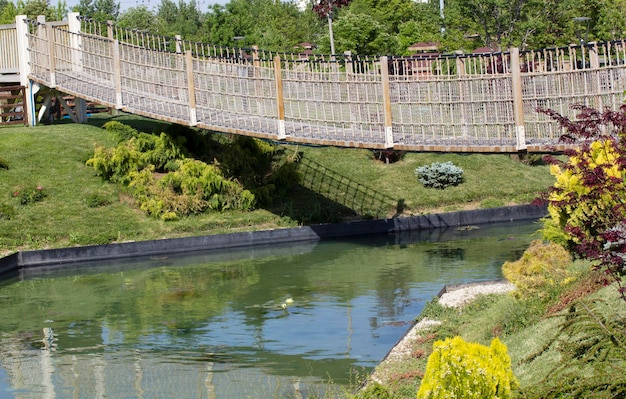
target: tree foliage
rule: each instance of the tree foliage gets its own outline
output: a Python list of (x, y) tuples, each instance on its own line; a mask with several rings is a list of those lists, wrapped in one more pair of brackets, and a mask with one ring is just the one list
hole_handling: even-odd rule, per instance
[(0, 24), (11, 24), (15, 22), (15, 16), (18, 15), (16, 6), (12, 2), (4, 0), (4, 3), (0, 2)]
[[(365, 55), (410, 55), (408, 47), (417, 42), (438, 42), (440, 52), (469, 51), (485, 45), (505, 49), (513, 46), (526, 49), (560, 46), (576, 43), (583, 37), (588, 41), (616, 40), (626, 36), (626, 0), (446, 0), (442, 19), (438, 1), (418, 2), (411, 0), (311, 0), (305, 8), (298, 8), (298, 2), (266, 0), (231, 0), (224, 4), (213, 4), (203, 11), (198, 2), (183, 0), (162, 0), (154, 10), (141, 6), (120, 12), (120, 4), (114, 0), (81, 0), (72, 10), (99, 21), (114, 20), (124, 27), (170, 36), (180, 35), (185, 39), (225, 46), (250, 47), (254, 45), (266, 50), (295, 52), (300, 51), (299, 44), (305, 42), (318, 45), (318, 53), (328, 53), (330, 49), (330, 22), (337, 53), (350, 51)], [(33, 19), (38, 15), (45, 15), (48, 20), (61, 20), (66, 16), (67, 4), (62, 0), (55, 6), (44, 0), (19, 0), (17, 8), (9, 0), (1, 0), (0, 5), (0, 20), (5, 23), (13, 23), (15, 15), (22, 13)], [(573, 20), (582, 16), (589, 18), (589, 27)]]
[(575, 143), (579, 146), (565, 152), (568, 157), (566, 161), (551, 157), (547, 159), (552, 163), (551, 172), (556, 178), (556, 182), (547, 194), (549, 217), (544, 222), (543, 233), (544, 237), (560, 244), (586, 258), (596, 262), (596, 267), (603, 270), (610, 280), (617, 283), (623, 299), (626, 300), (626, 293), (621, 284), (621, 278), (626, 275), (625, 261), (626, 247), (626, 104), (618, 111), (606, 110), (602, 112), (585, 106), (573, 106), (580, 112), (574, 121), (551, 110), (541, 110), (559, 122), (566, 132), (560, 139), (567, 144)]
[(110, 21), (108, 20), (116, 21), (120, 13), (120, 4), (115, 2), (115, 0), (80, 0), (79, 4), (73, 8), (74, 11), (98, 21)]
[(350, 2), (350, 0), (317, 0), (313, 2), (312, 10), (322, 19), (332, 18), (333, 14), (340, 8), (347, 6)]

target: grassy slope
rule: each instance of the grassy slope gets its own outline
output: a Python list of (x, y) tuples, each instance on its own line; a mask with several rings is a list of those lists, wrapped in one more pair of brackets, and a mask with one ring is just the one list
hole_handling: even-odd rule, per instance
[[(588, 360), (593, 359), (586, 368), (582, 368), (574, 361), (563, 361), (564, 343), (581, 342), (566, 333), (560, 332), (560, 328), (570, 321), (573, 309), (580, 311), (584, 308), (576, 301), (584, 301), (594, 313), (593, 317), (604, 324), (591, 322), (594, 327), (587, 325), (587, 329), (608, 330), (606, 320), (626, 321), (626, 309), (615, 285), (604, 287), (598, 273), (589, 273), (590, 265), (583, 261), (575, 261), (571, 268), (578, 277), (576, 282), (563, 287), (555, 287), (543, 298), (519, 298), (513, 295), (489, 295), (481, 297), (458, 309), (440, 307), (434, 300), (420, 316), (441, 321), (441, 325), (423, 332), (421, 338), (412, 342), (412, 356), (395, 363), (384, 363), (379, 366), (377, 375), (384, 376), (383, 382), (394, 399), (415, 398), (434, 341), (459, 335), (469, 342), (478, 342), (488, 346), (496, 335), (507, 345), (513, 371), (520, 384), (516, 397), (533, 398), (544, 397), (546, 386), (572, 385), (566, 378), (569, 372), (595, 381), (626, 385), (626, 360), (622, 357), (594, 358), (590, 352)], [(616, 398), (605, 392), (597, 391), (579, 396), (553, 396), (555, 397)], [(626, 353), (623, 331), (614, 335), (619, 353)], [(356, 398), (367, 399), (377, 397), (364, 391)], [(611, 377), (596, 370), (612, 370)], [(601, 301), (603, 306), (592, 305), (597, 300)], [(592, 332), (591, 336), (595, 339), (599, 336)]]
[[(10, 165), (8, 170), (0, 169), (0, 205), (12, 206), (17, 215), (9, 220), (1, 219), (0, 254), (18, 250), (150, 239), (191, 235), (213, 234), (239, 230), (264, 229), (299, 225), (302, 219), (290, 218), (287, 209), (291, 206), (311, 202), (308, 194), (287, 199), (291, 205), (277, 204), (270, 210), (261, 209), (246, 213), (236, 212), (212, 213), (186, 218), (173, 222), (164, 222), (150, 218), (134, 207), (121, 188), (103, 181), (94, 175), (93, 170), (84, 164), (96, 145), (111, 145), (111, 139), (106, 132), (98, 127), (111, 117), (102, 115), (91, 120), (91, 125), (77, 125), (66, 123), (28, 128), (20, 127), (5, 127), (0, 130), (0, 158)], [(402, 161), (392, 164), (384, 164), (373, 159), (370, 151), (359, 149), (318, 148), (298, 146), (292, 148), (303, 151), (305, 157), (322, 164), (338, 173), (388, 196), (405, 202), (404, 214), (415, 214), (457, 210), (481, 206), (495, 206), (527, 203), (548, 186), (552, 179), (546, 166), (529, 166), (512, 159), (508, 155), (407, 154)], [(415, 167), (448, 159), (464, 169), (466, 181), (459, 186), (441, 190), (426, 189), (418, 183), (414, 174)], [(13, 192), (41, 185), (48, 195), (43, 201), (23, 207), (11, 196)], [(116, 118), (144, 131), (157, 132), (166, 129), (164, 124), (130, 116)], [(86, 205), (86, 199), (95, 193), (112, 199), (112, 205), (92, 209)], [(393, 214), (395, 208), (390, 204), (388, 214)]]

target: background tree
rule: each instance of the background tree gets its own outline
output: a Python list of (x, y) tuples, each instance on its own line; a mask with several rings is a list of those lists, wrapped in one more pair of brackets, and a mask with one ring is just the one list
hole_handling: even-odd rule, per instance
[(73, 11), (79, 13), (83, 16), (92, 16), (95, 12), (95, 7), (94, 0), (79, 0), (79, 4), (73, 7)]
[(337, 51), (341, 52), (350, 51), (354, 54), (375, 55), (381, 55), (395, 53), (398, 47), (396, 38), (385, 31), (384, 26), (371, 16), (364, 14), (356, 14), (349, 10), (345, 10), (334, 24), (337, 37)]
[(626, 37), (626, 0), (601, 0), (598, 10), (596, 37), (597, 40), (617, 40)]
[(467, 16), (475, 25), (476, 31), (482, 36), (483, 42), (486, 46), (490, 46), (495, 45), (500, 48), (507, 48), (512, 41), (512, 34), (518, 26), (526, 17), (526, 7), (532, 0), (466, 0), (459, 2), (463, 15)]
[(312, 8), (315, 13), (322, 19), (326, 19), (328, 22), (329, 34), (331, 53), (334, 54), (335, 52), (334, 40), (333, 27), (333, 17), (336, 10), (349, 4), (351, 0), (315, 0)]
[(178, 5), (171, 0), (161, 0), (156, 13), (159, 34), (170, 36), (181, 35), (184, 39), (195, 40), (202, 25), (203, 16), (197, 7), (197, 2), (194, 0), (187, 2), (183, 0), (179, 0)]
[(17, 15), (26, 15), (30, 19), (36, 19), (38, 15), (42, 15), (46, 17), (46, 20), (54, 21), (54, 14), (53, 10), (49, 6), (48, 1), (44, 0), (27, 0), (25, 3), (23, 0), (19, 0), (17, 6)]
[[(300, 12), (294, 3), (286, 2), (276, 2), (272, 0), (256, 0), (254, 2), (257, 9), (255, 13), (258, 17), (257, 22), (253, 26), (250, 36), (261, 48), (266, 48), (278, 51), (294, 51), (299, 43), (305, 41), (305, 31), (300, 30), (299, 19)], [(249, 45), (253, 42), (247, 42)]]
[(78, 12), (82, 15), (98, 21), (110, 21), (108, 20), (116, 21), (120, 12), (120, 4), (115, 2), (115, 0), (80, 0), (79, 4), (73, 8), (73, 12)]
[(17, 14), (17, 8), (13, 3), (9, 1), (5, 1), (4, 3), (0, 3), (0, 24), (10, 24), (15, 23), (15, 17)]
[(418, 42), (438, 42), (442, 44), (443, 39), (440, 31), (441, 27), (441, 21), (439, 15), (439, 8), (432, 5), (435, 3), (416, 3), (413, 8), (414, 14), (412, 18), (408, 18), (398, 24), (397, 38), (398, 54), (405, 55), (411, 55), (407, 48)]
[(53, 15), (53, 20), (56, 21), (60, 21), (64, 20), (67, 16), (68, 10), (67, 2), (64, 0), (58, 0), (56, 6), (51, 6), (50, 8)]
[(136, 7), (132, 7), (122, 12), (118, 18), (117, 23), (120, 27), (131, 29), (136, 29), (153, 33), (157, 33), (156, 27), (154, 23), (156, 20), (156, 15), (144, 5)]

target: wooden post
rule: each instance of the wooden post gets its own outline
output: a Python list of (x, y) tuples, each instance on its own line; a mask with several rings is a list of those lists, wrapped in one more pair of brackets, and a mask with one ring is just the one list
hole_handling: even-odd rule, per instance
[(277, 103), (278, 129), (278, 139), (283, 140), (287, 138), (285, 124), (285, 117), (284, 100), (282, 79), (281, 66), (281, 60), (279, 55), (274, 56), (274, 69), (277, 98), (276, 97)]
[(107, 35), (108, 39), (112, 40), (116, 39), (114, 37), (114, 33), (113, 26), (114, 22), (112, 20), (108, 20), (107, 23)]
[(50, 84), (50, 88), (56, 88), (56, 80), (55, 73), (56, 65), (55, 46), (54, 33), (52, 24), (49, 21), (46, 25), (47, 36), (49, 57)]
[(177, 54), (181, 54), (182, 52), (182, 39), (181, 35), (175, 35), (175, 42), (176, 40), (175, 46), (175, 50)]
[(197, 112), (196, 108), (195, 85), (193, 69), (193, 59), (191, 50), (187, 50), (185, 53), (186, 69), (188, 89), (189, 103), (189, 108), (190, 126), (197, 126)]
[(119, 40), (113, 40), (112, 43), (113, 48), (112, 50), (113, 64), (112, 66), (114, 75), (115, 95), (115, 108), (119, 110), (123, 108), (123, 102), (121, 82), (121, 61), (120, 59)]
[(351, 51), (345, 51), (344, 53), (345, 61), (345, 65), (346, 75), (351, 75), (354, 73), (352, 59), (352, 55)]
[(592, 88), (595, 99), (595, 106), (597, 110), (602, 111), (603, 106), (603, 102), (600, 93), (600, 86), (601, 88), (600, 79), (600, 75), (598, 72), (600, 65), (597, 43), (588, 43), (594, 45), (589, 48), (589, 53), (591, 72), (595, 75), (595, 79), (592, 80), (593, 84)]
[(465, 98), (468, 90), (466, 88), (467, 81), (465, 77), (466, 75), (465, 58), (463, 58), (462, 50), (456, 53), (457, 56), (455, 60), (458, 79), (459, 91), (459, 102), (461, 122), (461, 128), (463, 137), (467, 137), (469, 132), (468, 131), (467, 114), (466, 112), (467, 102)]
[(511, 64), (512, 89), (515, 127), (516, 137), (516, 149), (519, 151), (523, 151), (527, 149), (525, 136), (524, 115), (522, 91), (522, 87), (519, 48), (511, 48), (510, 52)]
[(19, 15), (15, 17), (16, 22), (17, 40), (19, 66), (20, 84), (24, 89), (27, 94), (26, 108), (27, 112), (28, 124), (32, 126), (36, 125), (35, 112), (35, 103), (33, 93), (33, 89), (29, 77), (28, 77), (31, 71), (30, 65), (29, 42), (29, 29), (26, 15)]
[(380, 58), (380, 63), (382, 87), (383, 103), (384, 120), (385, 142), (385, 148), (393, 148), (394, 144), (393, 136), (392, 123), (391, 103), (390, 90), (388, 67), (388, 57), (384, 56)]
[(82, 41), (79, 35), (80, 33), (80, 22), (78, 19), (79, 13), (73, 12), (68, 14), (68, 29), (71, 34), (70, 37), (71, 59), (73, 71), (74, 70), (78, 72), (82, 71)]

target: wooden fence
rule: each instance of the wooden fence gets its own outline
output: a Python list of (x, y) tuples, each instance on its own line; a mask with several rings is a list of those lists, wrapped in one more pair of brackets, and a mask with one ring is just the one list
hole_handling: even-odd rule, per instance
[(181, 124), (219, 131), (298, 143), (416, 151), (492, 152), (553, 151), (561, 132), (556, 123), (535, 109), (549, 108), (574, 118), (570, 106), (574, 104), (616, 109), (622, 104), (626, 83), (626, 44), (623, 40), (533, 51), (520, 51), (514, 48), (507, 52), (484, 54), (456, 54), (427, 59), (416, 57), (365, 57), (351, 54), (310, 56), (294, 53), (275, 53), (252, 48), (228, 48), (153, 35), (95, 22), (70, 13), (68, 25), (25, 20), (23, 30), (28, 39), (30, 79), (63, 92), (124, 111)]
[(26, 101), (25, 87), (21, 86), (2, 86), (0, 89), (0, 125), (22, 124), (26, 125), (28, 120)]

